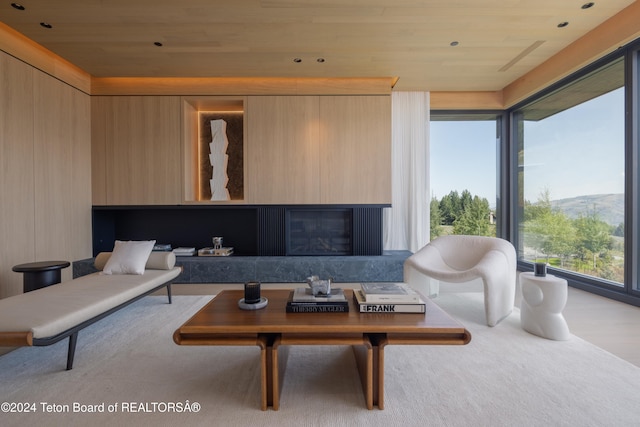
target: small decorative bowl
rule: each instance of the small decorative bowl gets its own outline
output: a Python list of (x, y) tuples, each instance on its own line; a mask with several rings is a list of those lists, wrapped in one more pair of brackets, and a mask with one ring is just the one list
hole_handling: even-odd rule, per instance
[(321, 280), (316, 276), (312, 276), (307, 279), (307, 283), (310, 288), (313, 295), (316, 296), (326, 296), (330, 295), (331, 291), (331, 279), (325, 280)]

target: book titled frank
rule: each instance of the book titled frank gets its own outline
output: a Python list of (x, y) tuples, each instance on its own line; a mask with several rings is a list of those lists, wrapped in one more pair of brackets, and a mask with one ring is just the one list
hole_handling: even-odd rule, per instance
[(361, 289), (367, 303), (420, 303), (421, 299), (420, 295), (405, 283), (389, 282), (374, 282), (372, 283), (361, 283)]
[(353, 293), (355, 303), (361, 313), (426, 313), (426, 306), (422, 299), (420, 303), (369, 303), (365, 301), (365, 298), (361, 290), (355, 289)]

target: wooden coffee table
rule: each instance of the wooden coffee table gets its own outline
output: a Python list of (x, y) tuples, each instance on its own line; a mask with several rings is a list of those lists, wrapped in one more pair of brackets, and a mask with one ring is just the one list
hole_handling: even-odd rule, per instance
[(261, 295), (269, 300), (266, 308), (254, 311), (240, 310), (237, 301), (243, 297), (243, 290), (224, 290), (183, 325), (175, 331), (173, 338), (178, 345), (193, 345), (258, 346), (261, 350), (261, 409), (266, 411), (269, 406), (278, 411), (280, 391), (288, 356), (288, 345), (352, 345), (362, 383), (367, 408), (384, 408), (384, 348), (388, 345), (464, 345), (470, 341), (471, 335), (461, 324), (452, 318), (428, 298), (424, 298), (427, 305), (425, 314), (359, 313), (353, 303), (352, 290), (344, 289), (350, 305), (350, 313), (286, 313), (285, 307), (291, 290), (263, 290)]

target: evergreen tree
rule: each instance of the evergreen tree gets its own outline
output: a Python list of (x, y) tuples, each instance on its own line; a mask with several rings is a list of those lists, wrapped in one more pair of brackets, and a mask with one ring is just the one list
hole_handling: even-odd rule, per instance
[(487, 199), (475, 196), (454, 223), (454, 234), (476, 235), (485, 236), (490, 236), (492, 233), (489, 220), (490, 212), (489, 204)]
[(430, 204), (430, 236), (431, 240), (436, 238), (442, 234), (442, 219), (440, 211), (440, 204), (436, 198), (432, 198)]
[(473, 197), (469, 191), (468, 190), (464, 190), (460, 196), (460, 200), (457, 219), (458, 218), (472, 205), (473, 201), (474, 203)]
[(453, 225), (454, 222), (459, 215), (461, 211), (460, 197), (457, 191), (451, 191), (449, 194), (444, 196), (440, 202), (440, 211), (443, 225)]

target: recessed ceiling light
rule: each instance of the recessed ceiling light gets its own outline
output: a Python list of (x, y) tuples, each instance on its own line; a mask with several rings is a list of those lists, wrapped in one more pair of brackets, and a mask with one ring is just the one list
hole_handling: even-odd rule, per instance
[(25, 9), (26, 8), (22, 5), (17, 3), (11, 3), (11, 6), (16, 9), (19, 10), (24, 11)]
[(580, 7), (583, 9), (588, 9), (594, 6), (596, 4), (593, 2), (589, 2), (584, 4)]
[(325, 59), (321, 57), (319, 58), (317, 58), (317, 62), (320, 63), (324, 63), (325, 61)]
[(556, 26), (559, 28), (563, 28), (569, 25), (569, 22), (565, 21), (560, 23)]
[(159, 47), (163, 46), (163, 43), (159, 42), (154, 42), (154, 45)]
[(41, 22), (40, 25), (45, 28), (50, 29), (52, 28), (52, 25), (48, 23), (44, 22)]
[(294, 57), (293, 62), (297, 63), (301, 63), (302, 61), (302, 59), (300, 58), (295, 58)]
[(452, 41), (450, 44), (450, 46), (454, 47), (459, 45), (459, 42), (457, 41)]

